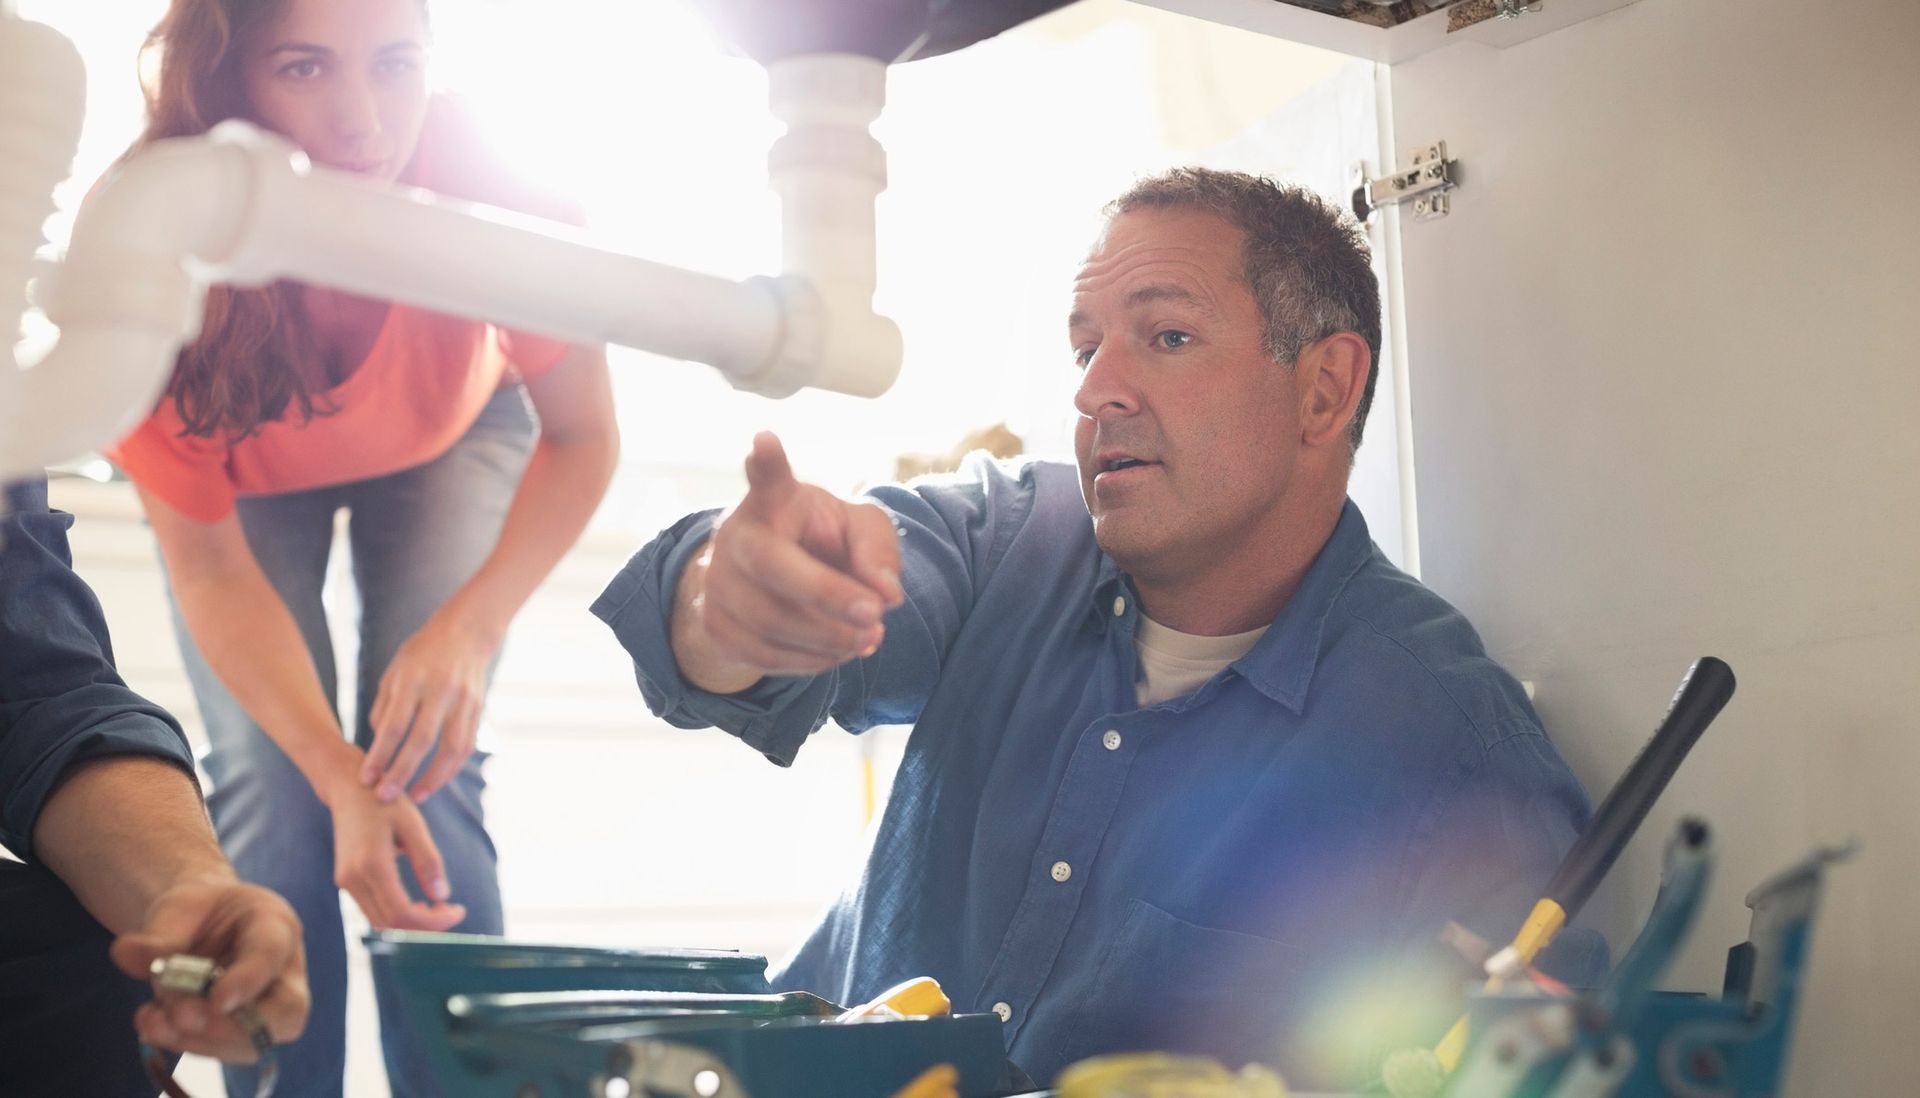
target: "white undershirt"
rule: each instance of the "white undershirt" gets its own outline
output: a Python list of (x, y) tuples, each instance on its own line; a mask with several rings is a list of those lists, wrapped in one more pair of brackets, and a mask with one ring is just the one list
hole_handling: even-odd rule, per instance
[(1250, 650), (1267, 630), (1266, 626), (1247, 632), (1223, 636), (1192, 635), (1174, 630), (1141, 615), (1135, 637), (1140, 673), (1137, 688), (1138, 703), (1143, 707), (1191, 693)]

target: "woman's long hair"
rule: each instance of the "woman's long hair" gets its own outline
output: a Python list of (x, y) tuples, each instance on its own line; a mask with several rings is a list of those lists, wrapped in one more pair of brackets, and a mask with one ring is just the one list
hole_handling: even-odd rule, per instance
[[(306, 379), (322, 374), (314, 365), (320, 353), (301, 305), (298, 284), (282, 281), (257, 289), (210, 287), (201, 334), (181, 351), (165, 394), (174, 401), (188, 435), (239, 441), (283, 416), (290, 404), (297, 404), (303, 421), (332, 410), (320, 406)], [(147, 124), (128, 155), (157, 140), (202, 134), (222, 121), (249, 114), (241, 71), (241, 48), (256, 27), (278, 16), (288, 0), (172, 0), (165, 15), (149, 34), (141, 52), (142, 84), (147, 102)]]

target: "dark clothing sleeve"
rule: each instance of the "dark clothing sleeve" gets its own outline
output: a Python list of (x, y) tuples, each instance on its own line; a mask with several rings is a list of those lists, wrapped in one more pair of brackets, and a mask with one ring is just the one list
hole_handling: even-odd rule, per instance
[(193, 759), (181, 727), (167, 712), (131, 691), (115, 670), (106, 625), (97, 598), (72, 569), (67, 535), (73, 516), (50, 509), (44, 480), (8, 486), (0, 513), (0, 844), (31, 863), (33, 826), (45, 801), (65, 771), (86, 760), (115, 755), (146, 755), (171, 761), (192, 777)]

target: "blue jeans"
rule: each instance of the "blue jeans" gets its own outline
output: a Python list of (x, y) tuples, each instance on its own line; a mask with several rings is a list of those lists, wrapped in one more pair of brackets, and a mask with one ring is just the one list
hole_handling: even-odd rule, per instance
[[(349, 511), (349, 551), (359, 605), (355, 741), (364, 748), (373, 741), (368, 717), (381, 677), (394, 652), (473, 574), (494, 548), (537, 434), (523, 391), (514, 385), (497, 392), (465, 435), (445, 455), (389, 476), (320, 489), (239, 500), (238, 514), (254, 556), (298, 623), (326, 694), (338, 710), (339, 681), (322, 593), (337, 511)], [(280, 1050), (279, 1098), (336, 1098), (343, 1093), (347, 955), (334, 869), (332, 819), (302, 774), (239, 705), (203, 660), (175, 606), (175, 626), (211, 744), (204, 764), (210, 780), (209, 809), (223, 847), (242, 878), (275, 890), (288, 900), (303, 922), (313, 1010), (302, 1038)], [(456, 777), (420, 807), (453, 886), (451, 899), (468, 910), (459, 932), (501, 934), (503, 928), (494, 847), (486, 831), (481, 802), (483, 753), (475, 752)], [(440, 1096), (399, 997), (377, 987), (383, 1049), (394, 1098)], [(256, 1092), (253, 1068), (226, 1068), (228, 1095), (249, 1098)], [(422, 893), (403, 859), (401, 876), (416, 899)]]

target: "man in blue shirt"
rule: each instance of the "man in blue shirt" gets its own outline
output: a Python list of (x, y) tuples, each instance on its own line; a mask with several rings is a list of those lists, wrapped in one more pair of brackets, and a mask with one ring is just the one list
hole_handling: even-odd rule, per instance
[[(11, 1095), (151, 1096), (155, 1091), (139, 1061), (136, 1036), (157, 1046), (246, 1061), (255, 1055), (247, 1035), (225, 1012), (237, 1004), (252, 1004), (277, 1040), (289, 1040), (303, 1027), (308, 1008), (299, 923), (280, 896), (238, 881), (217, 845), (196, 788), (191, 757), (179, 726), (167, 713), (130, 691), (116, 673), (100, 606), (71, 567), (65, 534), (72, 517), (49, 509), (44, 481), (8, 487), (0, 504), (0, 844), (25, 861), (0, 860), (0, 1092)], [(205, 1002), (183, 997), (155, 1005), (145, 982), (151, 960), (181, 952), (211, 957), (225, 968)]]
[[(1186, 169), (1143, 182), (1118, 200), (1076, 283), (1068, 331), (1078, 370), (1076, 465), (969, 463), (956, 477), (876, 490), (857, 503), (795, 481), (774, 438), (755, 439), (746, 498), (730, 512), (686, 518), (637, 555), (594, 605), (632, 655), (649, 707), (680, 727), (720, 726), (784, 766), (829, 717), (848, 730), (908, 722), (915, 726), (864, 872), (775, 979), (850, 1003), (914, 974), (938, 977), (959, 1009), (1000, 1014), (1013, 1060), (1042, 1080), (1085, 1055), (1158, 1048), (1277, 1064), (1294, 1083), (1363, 1082), (1387, 1048), (1436, 1040), (1459, 1005), (1460, 969), (1434, 941), (1450, 921), (1494, 939), (1512, 934), (1588, 815), (1588, 800), (1545, 736), (1519, 684), (1493, 663), (1460, 614), (1381, 556), (1344, 489), (1375, 381), (1381, 310), (1360, 229), (1310, 194), (1240, 174)], [(1572, 935), (1560, 971), (1590, 980), (1604, 963), (1593, 938)]]

